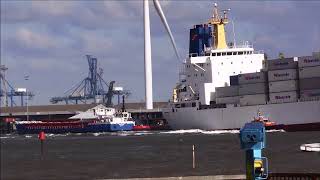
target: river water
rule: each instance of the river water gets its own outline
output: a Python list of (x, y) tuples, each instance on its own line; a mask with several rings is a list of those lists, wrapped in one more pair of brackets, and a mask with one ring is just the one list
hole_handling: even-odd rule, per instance
[[(130, 178), (155, 177), (206, 175), (220, 175), (245, 174), (244, 153), (240, 148), (238, 131), (212, 131), (190, 130), (182, 130), (180, 131), (142, 132), (133, 132), (78, 134), (66, 134), (58, 135), (48, 134), (44, 144), (44, 154), (41, 159), (41, 148), (37, 135), (4, 135), (0, 136), (1, 144), (1, 179), (73, 179)], [(303, 152), (299, 150), (300, 145), (306, 143), (315, 143), (320, 142), (320, 132), (291, 132), (273, 131), (267, 133), (267, 146), (263, 153), (269, 160), (269, 168), (271, 172), (297, 172), (320, 173), (320, 153), (312, 152)], [(195, 145), (195, 170), (192, 166), (192, 145)]]

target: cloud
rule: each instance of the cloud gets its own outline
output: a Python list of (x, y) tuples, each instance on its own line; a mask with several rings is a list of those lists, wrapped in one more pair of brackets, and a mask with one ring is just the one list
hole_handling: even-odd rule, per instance
[(54, 39), (48, 36), (37, 33), (35, 33), (25, 28), (20, 28), (22, 29), (18, 29), (16, 33), (16, 40), (19, 41), (20, 44), (27, 47), (40, 48), (46, 49), (51, 48), (57, 46), (57, 45)]

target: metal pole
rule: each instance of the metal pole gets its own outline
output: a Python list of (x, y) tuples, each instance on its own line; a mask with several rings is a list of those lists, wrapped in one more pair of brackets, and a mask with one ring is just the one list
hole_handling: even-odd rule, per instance
[(27, 99), (26, 100), (27, 114), (27, 121), (29, 121), (29, 112), (28, 99), (29, 98), (28, 94), (28, 90), (26, 88), (26, 95)]
[(195, 145), (192, 146), (193, 158), (193, 169), (195, 169)]
[(27, 82), (29, 78), (29, 76), (27, 75), (25, 76), (26, 84), (26, 99), (27, 97), (26, 101), (27, 115), (27, 121), (29, 121), (29, 104), (28, 100), (29, 98), (28, 93), (28, 89), (27, 85), (28, 83)]
[(144, 50), (145, 70), (145, 93), (146, 109), (153, 109), (153, 104), (152, 85), (152, 71), (151, 52), (151, 46), (150, 27), (149, 8), (149, 0), (145, 0), (143, 1), (144, 13)]

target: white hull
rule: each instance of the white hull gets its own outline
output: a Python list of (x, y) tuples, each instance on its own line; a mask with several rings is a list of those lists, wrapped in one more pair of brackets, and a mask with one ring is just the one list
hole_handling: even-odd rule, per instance
[(233, 107), (210, 109), (206, 109), (198, 110), (194, 107), (178, 108), (174, 108), (178, 111), (172, 112), (172, 108), (165, 109), (163, 114), (165, 118), (173, 129), (201, 129), (205, 130), (228, 129), (237, 129), (243, 127), (244, 124), (253, 120), (253, 119), (257, 114), (258, 109), (267, 117), (278, 124), (290, 125), (295, 124), (320, 123), (320, 101), (305, 101), (303, 102), (288, 103), (278, 104), (271, 104), (255, 106)]

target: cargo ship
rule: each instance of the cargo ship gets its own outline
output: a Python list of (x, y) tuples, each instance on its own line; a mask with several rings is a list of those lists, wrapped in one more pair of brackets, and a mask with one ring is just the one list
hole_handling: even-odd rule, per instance
[(65, 121), (15, 121), (16, 130), (20, 134), (37, 134), (42, 131), (46, 133), (54, 133), (52, 134), (61, 133), (87, 133), (106, 132), (125, 131), (129, 131), (133, 129), (136, 122), (132, 121), (130, 113), (123, 111), (119, 111), (117, 112), (115, 108), (104, 107), (103, 105), (99, 105), (84, 112), (80, 113), (72, 117)]
[(202, 129), (206, 130), (229, 129), (238, 129), (253, 118), (258, 110), (262, 111), (268, 118), (276, 123), (277, 128), (282, 128), (286, 130), (320, 130), (320, 52), (316, 52), (309, 56), (286, 58), (282, 57), (278, 59), (267, 60), (263, 52), (254, 50), (253, 46), (246, 42), (241, 45), (234, 43), (226, 43), (225, 26), (228, 22), (227, 11), (223, 11), (223, 15), (221, 17), (216, 3), (215, 3), (212, 17), (204, 24), (196, 25), (190, 30), (189, 53), (188, 58), (183, 62), (182, 67), (179, 73), (179, 81), (173, 91), (172, 98), (168, 104), (167, 108), (163, 108), (163, 115), (173, 129)]

